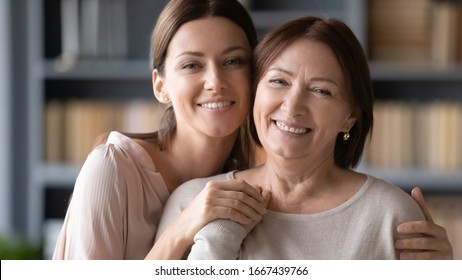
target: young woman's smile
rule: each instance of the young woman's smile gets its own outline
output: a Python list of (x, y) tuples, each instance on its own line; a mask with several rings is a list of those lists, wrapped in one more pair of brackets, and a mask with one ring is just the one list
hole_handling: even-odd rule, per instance
[(231, 135), (237, 130), (244, 121), (249, 111), (250, 95), (250, 47), (246, 36), (240, 27), (228, 19), (219, 17), (209, 17), (191, 21), (183, 25), (177, 32), (173, 38), (168, 49), (165, 67), (165, 75), (159, 79), (157, 90), (165, 93), (174, 105), (178, 128), (183, 127), (179, 131), (189, 130), (190, 136), (201, 134), (216, 138)]

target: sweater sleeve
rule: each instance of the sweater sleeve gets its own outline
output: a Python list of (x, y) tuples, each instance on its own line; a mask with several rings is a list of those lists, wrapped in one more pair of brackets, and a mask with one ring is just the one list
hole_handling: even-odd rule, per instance
[(242, 226), (235, 222), (230, 220), (221, 219), (213, 221), (208, 224), (197, 233), (194, 238), (194, 244), (188, 257), (189, 260), (233, 260), (238, 258), (241, 245), (247, 234), (246, 230)]
[(126, 203), (125, 205), (126, 189), (125, 182), (116, 162), (113, 145), (104, 144), (94, 149), (85, 162), (76, 181), (73, 193), (63, 226), (59, 235), (53, 258), (58, 259), (124, 259), (124, 231)]

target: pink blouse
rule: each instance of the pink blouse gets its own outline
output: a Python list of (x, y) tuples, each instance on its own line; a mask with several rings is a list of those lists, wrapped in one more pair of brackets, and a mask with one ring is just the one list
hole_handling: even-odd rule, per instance
[(140, 145), (130, 138), (118, 132), (111, 132), (106, 143), (98, 146), (90, 153), (77, 178), (72, 197), (54, 252), (53, 259), (144, 259), (152, 247), (163, 208), (169, 196), (169, 192), (161, 175), (157, 172), (150, 156)]

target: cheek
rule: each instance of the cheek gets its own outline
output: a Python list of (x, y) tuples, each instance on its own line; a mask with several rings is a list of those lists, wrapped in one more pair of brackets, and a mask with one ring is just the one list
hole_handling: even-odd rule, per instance
[(256, 126), (258, 127), (263, 125), (267, 122), (270, 117), (271, 113), (277, 110), (278, 106), (278, 100), (269, 92), (261, 89), (257, 89), (253, 111), (254, 118)]
[(181, 77), (173, 78), (173, 77), (169, 80), (166, 88), (167, 92), (171, 97), (173, 99), (182, 100), (192, 98), (201, 92), (202, 88), (200, 84), (197, 79), (195, 79), (188, 77), (183, 77), (179, 76)]
[(349, 118), (349, 113), (343, 110), (339, 110), (339, 108), (328, 108), (330, 109), (325, 109), (317, 115), (319, 116), (318, 120), (323, 123), (324, 123), (326, 127), (329, 127), (336, 133), (340, 131), (346, 131), (349, 126), (348, 124), (350, 123)]
[(260, 115), (261, 117), (261, 111), (262, 107), (266, 107), (264, 105), (265, 102), (263, 97), (262, 99), (262, 95), (261, 93), (257, 88), (257, 90), (254, 103), (254, 107), (252, 108), (253, 112), (253, 116), (255, 121), (255, 125), (258, 127), (260, 126), (261, 122)]

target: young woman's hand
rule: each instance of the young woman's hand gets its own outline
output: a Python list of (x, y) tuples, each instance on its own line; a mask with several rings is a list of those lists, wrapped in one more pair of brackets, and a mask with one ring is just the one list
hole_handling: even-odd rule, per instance
[(251, 228), (261, 220), (262, 216), (266, 213), (266, 209), (269, 199), (267, 194), (262, 192), (261, 188), (252, 186), (240, 179), (234, 179), (222, 181), (210, 181), (197, 197), (193, 201), (189, 207), (185, 209), (181, 215), (188, 220), (190, 225), (188, 237), (191, 241), (195, 234), (206, 224), (216, 219), (230, 219), (246, 227), (250, 226)]
[(210, 222), (216, 219), (229, 219), (241, 224), (246, 228), (251, 228), (258, 223), (266, 212), (266, 208), (269, 200), (269, 195), (262, 192), (261, 188), (252, 186), (240, 179), (230, 179), (232, 180), (214, 181), (208, 182), (205, 187), (194, 199), (168, 227), (161, 235), (148, 255), (145, 259), (181, 259), (186, 250), (193, 244), (193, 239), (197, 232)]
[(412, 237), (395, 241), (395, 249), (400, 251), (399, 258), (402, 259), (453, 259), (453, 251), (446, 232), (445, 228), (434, 223), (431, 215), (427, 208), (423, 195), (420, 189), (416, 187), (412, 191), (412, 197), (417, 202), (425, 216), (426, 221), (416, 221), (404, 223), (398, 226), (398, 233), (406, 235), (417, 234), (424, 235), (421, 237)]

